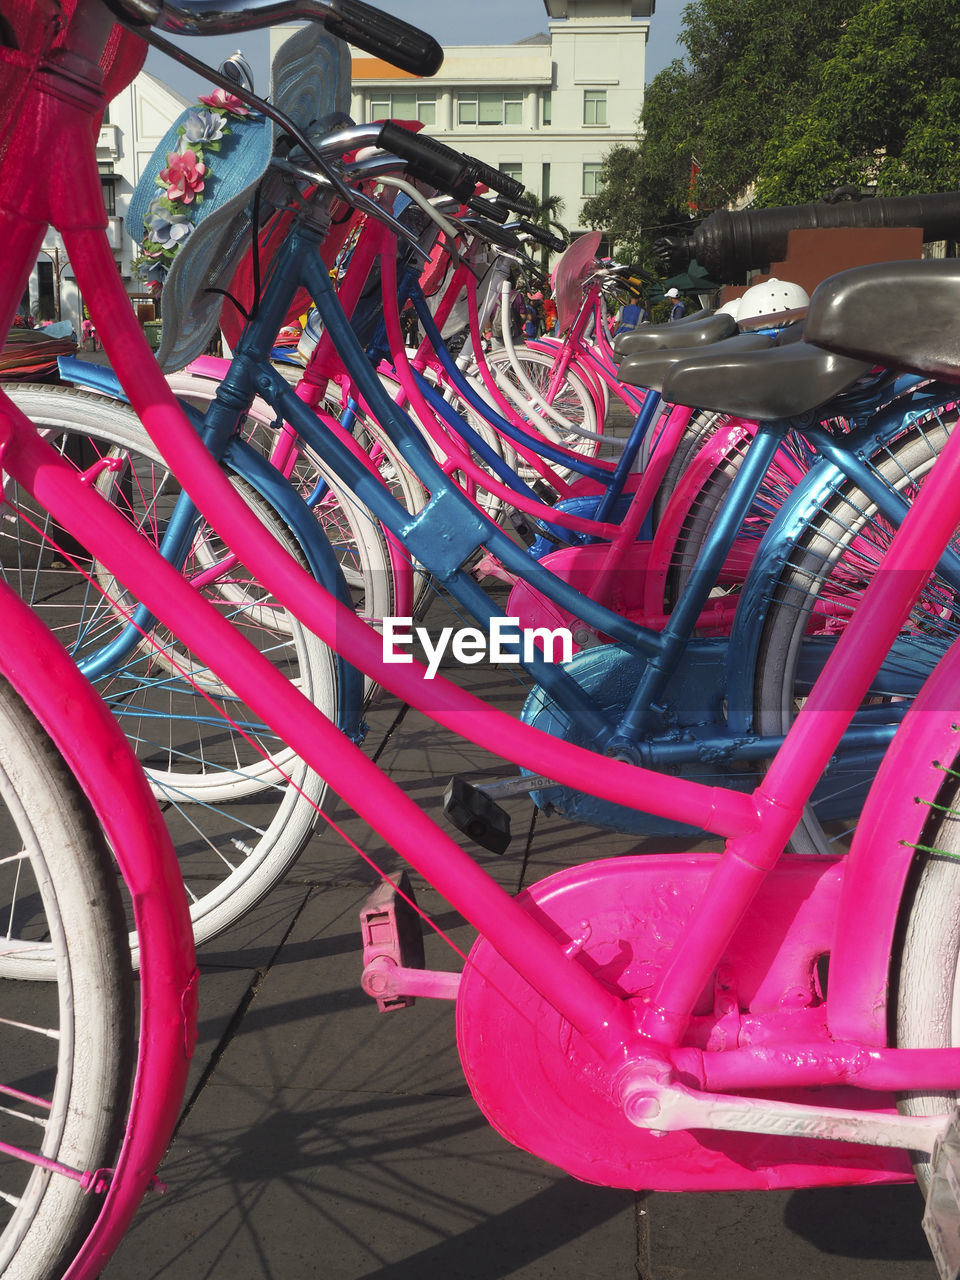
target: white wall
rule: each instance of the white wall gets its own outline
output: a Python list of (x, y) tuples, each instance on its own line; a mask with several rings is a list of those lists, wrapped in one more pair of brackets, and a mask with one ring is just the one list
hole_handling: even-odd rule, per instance
[[(650, 0), (545, 0), (545, 8), (559, 20), (545, 21), (544, 37), (511, 45), (455, 46), (444, 49), (444, 63), (437, 75), (428, 79), (413, 78), (354, 50), (352, 115), (359, 121), (370, 118), (370, 104), (387, 90), (404, 92), (416, 88), (437, 94), (436, 123), (425, 126), (430, 134), (493, 165), (520, 164), (522, 181), (537, 196), (543, 195), (543, 165), (549, 166), (549, 194), (561, 196), (565, 206), (559, 220), (571, 231), (586, 229), (582, 216), (584, 163), (599, 164), (613, 144), (633, 141), (643, 100), (645, 50), (649, 31)], [(458, 124), (456, 104), (459, 91), (470, 88), (519, 90), (523, 99), (521, 123), (487, 126)], [(584, 90), (602, 90), (606, 96), (606, 124), (584, 124)], [(271, 55), (292, 28), (275, 28), (271, 33)], [(545, 93), (551, 97), (551, 124), (542, 123)]]
[[(144, 167), (164, 134), (188, 104), (183, 97), (148, 73), (143, 72), (110, 104), (107, 122), (102, 125), (97, 142), (97, 159), (101, 167), (111, 167), (118, 180), (113, 184), (116, 213), (109, 218), (108, 233), (118, 267), (129, 291), (141, 292), (143, 286), (131, 279), (130, 264), (139, 252), (138, 239), (142, 228), (126, 228), (124, 220), (129, 199)], [(72, 324), (79, 337), (81, 331), (82, 303), (60, 236), (48, 231), (39, 260), (53, 265), (55, 274), (59, 268), (61, 317)], [(38, 296), (38, 280), (35, 268), (29, 285), (31, 310), (35, 309)]]

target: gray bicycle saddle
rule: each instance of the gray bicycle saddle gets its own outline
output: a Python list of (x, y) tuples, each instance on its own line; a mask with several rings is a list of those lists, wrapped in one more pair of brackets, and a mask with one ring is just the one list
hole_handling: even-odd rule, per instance
[[(221, 175), (212, 194), (197, 207), (195, 229), (178, 251), (164, 283), (162, 297), (163, 316), (162, 337), (156, 360), (166, 372), (180, 369), (205, 351), (218, 327), (224, 297), (213, 290), (227, 288), (253, 237), (252, 198), (269, 166), (279, 129), (271, 121), (259, 119), (237, 125), (237, 144), (216, 157)], [(350, 58), (347, 45), (315, 22), (297, 31), (282, 45), (273, 61), (271, 102), (304, 132), (319, 137), (344, 120), (350, 101)], [(131, 200), (127, 219), (131, 229), (141, 227), (150, 202), (158, 193), (156, 177), (166, 163), (167, 153), (179, 146), (178, 126), (184, 121), (182, 116), (157, 148)]]
[(614, 354), (621, 360), (630, 355), (657, 350), (690, 347), (718, 342), (737, 333), (737, 324), (729, 314), (706, 312), (700, 315), (672, 323), (657, 325), (643, 325), (632, 331), (619, 335), (614, 342)]
[(960, 301), (960, 262), (956, 259), (928, 259), (874, 264), (842, 271), (819, 285), (810, 301), (803, 339), (836, 353), (960, 383), (960, 331), (956, 322)]
[[(689, 347), (676, 350), (668, 349), (626, 356), (620, 364), (617, 375), (619, 381), (634, 386), (651, 388), (656, 391), (662, 391), (664, 382), (674, 367), (694, 354)], [(774, 345), (774, 339), (768, 335), (752, 334), (738, 334), (711, 345), (711, 353), (727, 355), (736, 352), (764, 350)]]
[(796, 342), (781, 347), (773, 346), (765, 350), (738, 352), (732, 349), (726, 355), (720, 347), (717, 355), (709, 348), (678, 362), (664, 380), (663, 395), (668, 402), (728, 413), (754, 421), (766, 421), (796, 417), (818, 409), (855, 385), (873, 364), (826, 351), (803, 342)]

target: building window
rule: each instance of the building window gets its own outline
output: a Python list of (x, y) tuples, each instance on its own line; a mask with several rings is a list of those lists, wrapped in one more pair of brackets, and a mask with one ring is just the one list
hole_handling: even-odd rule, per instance
[(100, 166), (100, 174), (101, 186), (106, 213), (111, 217), (116, 216), (116, 205), (115, 184), (119, 176), (113, 173), (112, 165), (108, 168)]
[(552, 123), (552, 92), (549, 90), (545, 90), (542, 96), (542, 122), (543, 126), (550, 126)]
[(607, 125), (606, 106), (606, 90), (584, 90), (583, 125)]
[(436, 114), (437, 96), (435, 92), (424, 91), (416, 90), (390, 92), (377, 90), (371, 95), (370, 112), (372, 120), (383, 119), (417, 120), (426, 125), (436, 125)]
[(517, 181), (522, 183), (523, 179), (522, 170), (522, 164), (519, 162), (503, 162), (498, 165), (499, 172)]
[(549, 162), (543, 162), (541, 168), (541, 197), (543, 201), (549, 200), (550, 195), (551, 168)]
[(53, 320), (57, 318), (55, 300), (54, 277), (54, 264), (50, 261), (38, 260), (36, 268), (37, 274), (37, 303), (36, 310), (37, 318), (41, 320)]
[(586, 162), (583, 164), (582, 191), (583, 196), (593, 196), (598, 194), (602, 188), (601, 175), (602, 164), (598, 162)]
[(522, 125), (522, 95), (520, 89), (503, 91), (468, 91), (459, 93), (457, 100), (457, 124), (462, 125), (494, 126), (499, 125)]

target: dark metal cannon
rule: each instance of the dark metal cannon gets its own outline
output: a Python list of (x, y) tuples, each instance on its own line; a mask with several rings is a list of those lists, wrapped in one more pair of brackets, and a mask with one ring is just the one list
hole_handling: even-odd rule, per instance
[(671, 270), (677, 270), (694, 258), (716, 282), (737, 283), (749, 269), (763, 268), (786, 257), (788, 234), (793, 229), (921, 227), (924, 242), (960, 238), (960, 191), (913, 196), (868, 198), (857, 200), (823, 201), (800, 205), (736, 211), (717, 209), (688, 236), (667, 237), (657, 243), (658, 252), (670, 262)]

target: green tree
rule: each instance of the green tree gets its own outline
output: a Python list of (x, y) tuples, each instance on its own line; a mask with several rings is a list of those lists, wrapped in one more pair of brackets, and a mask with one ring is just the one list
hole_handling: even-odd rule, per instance
[(693, 0), (685, 9), (681, 42), (688, 53), (684, 62), (673, 62), (648, 85), (635, 147), (616, 149), (605, 158), (605, 189), (584, 207), (591, 224), (625, 237), (640, 249), (666, 230), (677, 230), (712, 208), (728, 205), (747, 193), (759, 171), (769, 140), (778, 137), (787, 122), (804, 110), (846, 23), (865, 0), (714, 0)]
[[(525, 217), (529, 221), (545, 230), (555, 233), (565, 240), (569, 241), (570, 234), (568, 230), (559, 220), (565, 208), (562, 197), (555, 195), (540, 197), (526, 191), (523, 198), (530, 211)], [(541, 249), (541, 266), (546, 271), (551, 251), (543, 245)]]
[(807, 108), (770, 137), (758, 169), (757, 202), (772, 205), (817, 199), (826, 188), (847, 183), (862, 186), (875, 185), (879, 194), (906, 194), (960, 189), (960, 154), (953, 125), (960, 102), (960, 11), (951, 0), (865, 0), (851, 17), (830, 57), (822, 65)]

